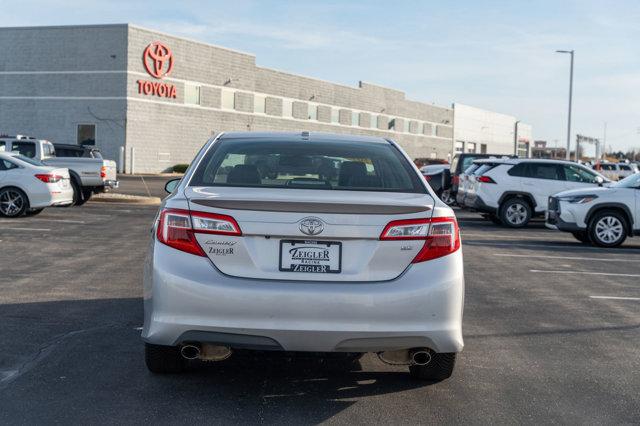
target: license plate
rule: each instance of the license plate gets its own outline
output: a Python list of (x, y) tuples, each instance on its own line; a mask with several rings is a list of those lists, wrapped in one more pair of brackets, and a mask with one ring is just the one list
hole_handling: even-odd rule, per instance
[(341, 273), (341, 256), (342, 242), (298, 240), (280, 240), (280, 261), (279, 270), (285, 272), (322, 273)]

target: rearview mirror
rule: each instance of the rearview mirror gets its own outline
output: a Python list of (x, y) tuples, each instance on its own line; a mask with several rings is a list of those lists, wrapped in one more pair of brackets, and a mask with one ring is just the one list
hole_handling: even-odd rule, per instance
[(179, 184), (181, 180), (180, 178), (176, 178), (168, 181), (165, 185), (165, 191), (168, 193), (172, 193), (176, 189)]

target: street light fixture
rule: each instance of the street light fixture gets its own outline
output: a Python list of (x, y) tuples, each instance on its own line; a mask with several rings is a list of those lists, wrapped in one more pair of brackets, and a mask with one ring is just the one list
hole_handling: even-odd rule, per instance
[[(573, 77), (574, 55), (574, 50), (556, 50), (556, 53), (566, 53), (571, 55), (570, 68), (569, 96), (568, 116), (567, 135), (567, 142), (566, 159), (570, 161), (570, 150), (571, 128), (572, 100)], [(578, 160), (578, 153), (576, 148), (576, 163)]]

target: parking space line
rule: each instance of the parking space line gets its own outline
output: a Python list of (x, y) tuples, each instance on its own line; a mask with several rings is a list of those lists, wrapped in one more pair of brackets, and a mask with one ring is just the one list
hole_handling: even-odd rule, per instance
[(603, 299), (622, 300), (629, 300), (640, 301), (640, 297), (630, 297), (610, 296), (589, 296), (589, 298), (596, 299)]
[(51, 229), (45, 228), (30, 228), (12, 227), (2, 227), (1, 229), (0, 227), (0, 231), (7, 230), (26, 231), (30, 231), (47, 232), (51, 231)]
[(553, 259), (574, 260), (599, 261), (612, 262), (627, 262), (636, 263), (639, 261), (636, 259), (611, 259), (607, 258), (585, 257), (564, 256), (544, 255), (517, 254), (497, 253), (493, 256), (506, 257), (531, 258)]
[[(524, 233), (523, 236), (505, 236), (496, 234), (488, 233), (481, 233), (477, 234), (461, 232), (462, 237), (485, 237), (489, 236), (492, 239), (515, 240), (529, 239), (530, 240), (540, 240), (549, 241), (549, 237), (539, 236), (528, 236)], [(572, 241), (574, 240), (567, 239), (567, 241)]]
[[(31, 218), (27, 220), (27, 223), (32, 222), (44, 222), (42, 221), (49, 222), (71, 223), (82, 224), (86, 224), (86, 222), (84, 221), (79, 220), (63, 219), (57, 219), (37, 218)], [(9, 223), (9, 221), (4, 221), (0, 220), (0, 223)]]
[(528, 272), (537, 273), (543, 273), (564, 274), (587, 275), (609, 276), (632, 277), (640, 277), (640, 274), (633, 274), (611, 273), (600, 272), (582, 271), (555, 270), (540, 270), (532, 269)]

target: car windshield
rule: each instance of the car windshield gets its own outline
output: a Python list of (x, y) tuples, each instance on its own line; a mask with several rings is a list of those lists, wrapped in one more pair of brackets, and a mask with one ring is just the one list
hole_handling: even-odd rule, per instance
[(36, 166), (45, 166), (45, 164), (38, 160), (24, 156), (25, 155), (13, 155), (12, 158), (17, 159), (28, 164)]
[(640, 188), (640, 174), (633, 174), (625, 178), (620, 181), (613, 184), (612, 187), (621, 188)]
[(402, 192), (427, 193), (411, 165), (392, 144), (360, 141), (311, 141), (299, 142), (259, 139), (223, 140), (217, 143), (206, 153), (195, 172), (190, 184), (192, 186), (232, 186), (278, 188)]

